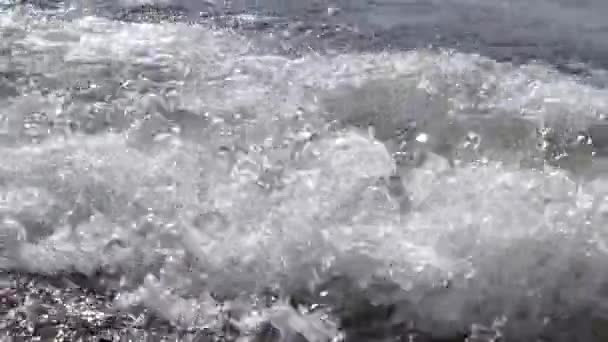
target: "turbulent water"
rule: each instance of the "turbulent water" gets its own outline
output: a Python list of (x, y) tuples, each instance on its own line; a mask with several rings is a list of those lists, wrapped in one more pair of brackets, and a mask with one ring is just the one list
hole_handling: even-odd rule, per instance
[[(313, 9), (290, 2), (274, 4), (265, 14), (237, 2), (230, 11), (215, 3), (180, 3), (170, 8), (122, 2), (0, 4), (0, 267), (2, 274), (0, 326), (6, 336), (105, 337), (180, 334), (182, 340), (275, 341), (607, 341), (608, 332), (608, 94), (601, 62), (605, 44), (599, 34), (585, 37), (588, 49), (532, 50), (525, 38), (545, 47), (556, 40), (545, 25), (511, 45), (469, 44), (466, 39), (483, 36), (484, 27), (473, 23), (468, 37), (465, 23), (446, 19), (448, 9), (486, 11), (489, 5), (447, 0), (431, 26), (429, 15), (439, 5), (431, 1), (402, 3), (418, 11), (401, 20), (421, 32), (417, 40), (406, 39), (404, 26), (394, 22), (399, 3), (316, 5)], [(560, 32), (573, 32), (578, 17), (589, 19), (581, 33), (602, 29), (598, 12), (554, 12)], [(543, 8), (558, 5), (548, 1), (529, 11), (529, 23), (538, 23)], [(423, 29), (430, 26), (454, 34), (443, 41)], [(564, 45), (569, 46), (574, 36), (563, 34)], [(505, 33), (503, 41), (515, 40), (516, 33)]]

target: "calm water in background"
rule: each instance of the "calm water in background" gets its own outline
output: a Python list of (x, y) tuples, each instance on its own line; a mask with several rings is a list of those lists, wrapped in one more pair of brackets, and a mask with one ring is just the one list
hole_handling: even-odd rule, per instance
[[(604, 19), (608, 6), (603, 1), (563, 1), (553, 0), (533, 1), (486, 1), (464, 0), (434, 1), (430, 0), (384, 1), (271, 1), (260, 0), (256, 1), (217, 1), (216, 8), (225, 8), (232, 13), (258, 13), (290, 18), (301, 17), (312, 22), (324, 20), (329, 7), (333, 17), (329, 22), (355, 24), (361, 31), (374, 37), (373, 43), (366, 47), (378, 49), (391, 48), (402, 49), (431, 46), (456, 47), (461, 50), (487, 55), (497, 60), (518, 61), (527, 61), (531, 59), (541, 59), (553, 64), (563, 65), (580, 62), (605, 67), (606, 54), (608, 50), (607, 25)], [(196, 13), (207, 8), (196, 1), (180, 0), (172, 3), (184, 8), (189, 13)]]
[[(578, 63), (585, 63), (604, 68), (608, 44), (606, 36), (607, 25), (603, 19), (608, 7), (603, 1), (596, 0), (577, 2), (563, 0), (523, 1), (486, 1), (464, 0), (435, 1), (431, 0), (378, 1), (272, 1), (268, 0), (206, 1), (177, 0), (173, 1), (151, 1), (125, 0), (121, 1), (92, 1), (83, 6), (111, 14), (112, 15), (128, 7), (135, 7), (139, 4), (151, 5), (160, 8), (172, 7), (192, 18), (198, 17), (201, 12), (217, 13), (244, 13), (274, 16), (276, 21), (293, 21), (296, 17), (311, 25), (317, 22), (354, 25), (367, 38), (367, 42), (358, 42), (353, 38), (350, 44), (369, 49), (406, 49), (433, 46), (457, 48), (462, 51), (478, 53), (500, 60), (522, 62), (535, 58), (579, 72)], [(331, 18), (327, 18), (329, 8)]]

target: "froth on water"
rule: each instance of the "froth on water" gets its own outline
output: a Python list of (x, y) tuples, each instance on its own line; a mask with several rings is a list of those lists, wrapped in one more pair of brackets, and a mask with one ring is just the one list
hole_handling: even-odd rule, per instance
[[(88, 17), (69, 22), (31, 20), (16, 14), (0, 15), (1, 49), (11, 52), (0, 58), (2, 145), (0, 153), (1, 268), (51, 277), (77, 273), (93, 280), (98, 287), (116, 291), (116, 309), (127, 312), (142, 305), (178, 327), (222, 329), (228, 322), (243, 335), (269, 323), (288, 340), (299, 334), (309, 341), (323, 341), (343, 334), (353, 339), (371, 333), (357, 323), (359, 307), (388, 311), (376, 330), (429, 331), (439, 335), (458, 334), (476, 323), (524, 340), (569, 323), (585, 328), (604, 321), (607, 197), (605, 150), (606, 91), (541, 65), (512, 66), (470, 54), (425, 50), (380, 54), (306, 55), (300, 58), (264, 54), (249, 40), (235, 33), (182, 24), (133, 24)], [(587, 312), (588, 321), (575, 321), (578, 312)], [(272, 296), (275, 306), (261, 300)], [(475, 325), (476, 334), (483, 335), (485, 330)]]

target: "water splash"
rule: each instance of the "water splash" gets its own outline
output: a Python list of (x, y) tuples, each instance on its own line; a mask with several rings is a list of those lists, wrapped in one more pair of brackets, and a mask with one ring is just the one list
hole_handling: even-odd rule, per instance
[[(122, 23), (90, 16), (72, 21), (34, 20), (17, 12), (0, 15), (1, 48), (11, 52), (0, 57), (3, 124), (0, 174), (1, 210), (0, 267), (54, 278), (79, 273), (116, 292), (119, 311), (131, 312), (140, 304), (180, 328), (222, 329), (228, 324), (239, 325), (243, 337), (269, 322), (288, 339), (299, 334), (312, 341), (340, 335), (334, 328), (320, 328), (318, 315), (298, 312), (281, 302), (272, 306), (262, 302), (266, 290), (310, 305), (328, 304), (331, 319), (346, 327), (348, 310), (339, 311), (350, 288), (375, 306), (396, 306), (386, 325), (410, 323), (420, 330), (451, 334), (468, 330), (472, 322), (490, 326), (496, 317), (509, 317), (500, 330), (522, 340), (543, 333), (547, 326), (558, 326), (582, 310), (603, 318), (606, 245), (606, 180), (600, 156), (602, 134), (595, 133), (606, 110), (606, 92), (543, 65), (515, 66), (464, 53), (425, 50), (380, 54), (306, 55), (300, 58), (264, 54), (251, 41), (236, 33), (183, 24)], [(243, 304), (237, 319), (230, 323), (222, 306)], [(592, 133), (591, 144), (581, 144), (575, 138), (584, 130)], [(554, 161), (563, 151), (571, 155), (570, 164)], [(493, 336), (480, 327), (470, 339)], [(345, 337), (355, 338), (357, 329), (348, 328)], [(376, 291), (390, 283), (394, 289)]]

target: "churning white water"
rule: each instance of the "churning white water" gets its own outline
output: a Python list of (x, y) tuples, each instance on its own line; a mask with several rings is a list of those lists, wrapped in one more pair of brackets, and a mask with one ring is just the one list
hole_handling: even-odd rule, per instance
[[(608, 183), (607, 140), (608, 91), (539, 62), (515, 65), (452, 50), (422, 49), (399, 52), (302, 53), (298, 58), (271, 53), (262, 46), (266, 37), (249, 38), (235, 31), (185, 23), (129, 23), (93, 16), (62, 20), (40, 15), (30, 8), (0, 10), (0, 270), (42, 279), (83, 275), (91, 286), (113, 292), (99, 315), (135, 314), (143, 310), (180, 329), (206, 330), (237, 341), (257, 341), (266, 323), (278, 330), (277, 341), (372, 340), (376, 338), (422, 341), (421, 332), (440, 337), (469, 333), (469, 341), (523, 340), (567, 341), (601, 341), (606, 339), (608, 252)], [(39, 295), (16, 293), (7, 287), (0, 294), (7, 302), (1, 321), (8, 335), (35, 330), (42, 320), (32, 307), (46, 307)], [(390, 307), (390, 314), (371, 322), (352, 318), (362, 297), (370, 308)], [(87, 311), (66, 302), (53, 309), (88, 318)], [(68, 279), (53, 291), (66, 291)], [(287, 303), (297, 297), (299, 309)], [(23, 316), (33, 324), (19, 323)]]

